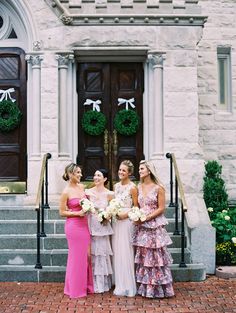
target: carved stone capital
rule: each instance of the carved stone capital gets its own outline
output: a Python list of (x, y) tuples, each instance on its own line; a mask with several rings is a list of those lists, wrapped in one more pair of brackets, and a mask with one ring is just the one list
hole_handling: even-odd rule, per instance
[(43, 59), (43, 56), (38, 54), (27, 54), (25, 58), (28, 63), (32, 65), (32, 67), (41, 67), (41, 63)]
[(36, 40), (38, 41), (34, 41), (33, 44), (33, 50), (36, 51), (42, 50), (42, 45), (43, 47), (42, 41)]
[(73, 18), (68, 16), (64, 14), (63, 13), (60, 17), (61, 21), (64, 23), (62, 24), (69, 25), (73, 22)]
[(56, 58), (58, 61), (58, 65), (59, 69), (61, 67), (68, 67), (69, 63), (74, 61), (74, 55), (72, 54), (58, 54), (57, 53)]
[(165, 55), (162, 53), (149, 53), (148, 56), (148, 62), (152, 64), (154, 68), (157, 67), (163, 67), (163, 62), (165, 58)]

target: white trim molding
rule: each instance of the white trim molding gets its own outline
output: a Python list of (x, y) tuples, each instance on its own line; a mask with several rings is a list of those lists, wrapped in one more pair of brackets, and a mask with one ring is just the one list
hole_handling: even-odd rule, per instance
[(58, 61), (58, 78), (59, 82), (58, 86), (59, 90), (58, 92), (59, 98), (58, 100), (59, 104), (59, 117), (58, 124), (59, 134), (58, 132), (59, 139), (58, 141), (59, 157), (68, 158), (72, 158), (72, 132), (73, 128), (72, 121), (73, 120), (72, 111), (73, 93), (71, 79), (69, 78), (73, 76), (71, 65), (74, 61), (74, 54), (70, 52), (61, 52), (56, 54), (56, 58)]
[(42, 54), (38, 53), (31, 53), (27, 54), (25, 58), (28, 64), (29, 81), (30, 87), (28, 84), (28, 103), (30, 103), (30, 106), (28, 106), (28, 124), (27, 128), (32, 131), (28, 131), (29, 141), (28, 150), (30, 149), (29, 153), (31, 157), (40, 157), (41, 153), (41, 63), (43, 59)]
[(147, 124), (149, 128), (148, 133), (148, 143), (149, 151), (148, 158), (153, 160), (163, 158), (164, 154), (164, 120), (163, 97), (163, 62), (165, 58), (165, 53), (157, 51), (149, 51), (147, 61), (149, 63), (148, 80), (149, 83), (148, 88), (148, 93), (149, 97), (148, 102), (148, 122)]

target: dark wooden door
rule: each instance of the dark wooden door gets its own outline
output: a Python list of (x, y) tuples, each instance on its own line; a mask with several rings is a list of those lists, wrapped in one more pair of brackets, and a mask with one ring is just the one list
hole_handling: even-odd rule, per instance
[(11, 97), (16, 100), (16, 103), (19, 107), (23, 115), (20, 125), (15, 129), (7, 133), (0, 132), (0, 182), (26, 182), (26, 168), (27, 163), (26, 156), (26, 83), (26, 69), (25, 54), (23, 50), (18, 48), (0, 48), (0, 90), (6, 90), (10, 88), (14, 88), (14, 92), (11, 93)]
[[(91, 180), (96, 169), (105, 168), (109, 170), (110, 177), (110, 181), (117, 180), (117, 173), (120, 162), (125, 159), (131, 160), (135, 166), (135, 171), (133, 179), (138, 180), (138, 163), (143, 157), (143, 125), (142, 121), (143, 111), (143, 67), (141, 63), (84, 63), (78, 65), (78, 92), (79, 98), (78, 105), (79, 123), (78, 127), (79, 137), (77, 162), (83, 166), (83, 170), (84, 180)], [(131, 136), (121, 135), (114, 130), (114, 117), (118, 111), (126, 108), (124, 103), (118, 106), (118, 98), (122, 98), (128, 100), (134, 97), (134, 102), (135, 108), (128, 107), (136, 111), (140, 118), (140, 123), (137, 133)], [(81, 120), (85, 111), (94, 109), (92, 107), (84, 104), (88, 98), (92, 101), (101, 100), (100, 108), (101, 112), (105, 114), (107, 121), (107, 126), (105, 131), (101, 135), (93, 136), (86, 134), (82, 128)]]

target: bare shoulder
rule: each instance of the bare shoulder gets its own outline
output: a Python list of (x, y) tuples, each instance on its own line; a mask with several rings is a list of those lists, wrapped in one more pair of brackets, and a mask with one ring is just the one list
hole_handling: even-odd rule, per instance
[(135, 189), (136, 190), (137, 189), (137, 185), (133, 182), (131, 182), (131, 189)]
[(165, 193), (165, 189), (163, 185), (158, 185), (158, 192), (164, 194)]
[(78, 186), (81, 190), (85, 190), (85, 188), (84, 184), (80, 183), (79, 182)]
[(60, 199), (60, 200), (64, 200), (68, 198), (69, 190), (69, 188), (67, 187), (65, 187), (61, 194)]

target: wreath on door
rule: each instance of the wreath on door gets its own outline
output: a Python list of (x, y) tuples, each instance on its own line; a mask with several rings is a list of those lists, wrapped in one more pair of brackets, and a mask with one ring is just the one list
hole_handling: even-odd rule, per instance
[(93, 136), (97, 136), (101, 135), (104, 131), (106, 127), (107, 122), (106, 117), (102, 112), (95, 111), (91, 110), (84, 112), (82, 119), (82, 127), (85, 132), (86, 133)]
[(137, 113), (133, 110), (128, 110), (124, 109), (117, 112), (114, 119), (114, 127), (117, 131), (118, 133), (122, 135), (129, 136), (136, 134), (136, 131), (137, 133), (139, 127), (140, 119)]
[(4, 100), (0, 102), (0, 131), (4, 133), (7, 133), (13, 130), (19, 126), (23, 115), (18, 106), (16, 103), (9, 100)]

